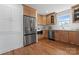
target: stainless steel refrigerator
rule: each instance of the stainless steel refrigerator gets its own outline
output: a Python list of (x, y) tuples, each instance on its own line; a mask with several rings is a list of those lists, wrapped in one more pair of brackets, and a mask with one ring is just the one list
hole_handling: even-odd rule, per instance
[(28, 45), (32, 43), (36, 42), (36, 32), (35, 25), (36, 21), (35, 23), (35, 17), (25, 16), (24, 14), (23, 19), (23, 25), (24, 33), (24, 37), (23, 42), (24, 46)]

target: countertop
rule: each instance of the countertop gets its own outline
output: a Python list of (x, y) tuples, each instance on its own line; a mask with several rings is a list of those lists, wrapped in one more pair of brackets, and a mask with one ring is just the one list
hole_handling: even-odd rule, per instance
[(78, 33), (79, 30), (59, 30), (53, 29), (55, 30), (51, 29), (53, 31), (71, 31), (76, 32), (77, 31)]

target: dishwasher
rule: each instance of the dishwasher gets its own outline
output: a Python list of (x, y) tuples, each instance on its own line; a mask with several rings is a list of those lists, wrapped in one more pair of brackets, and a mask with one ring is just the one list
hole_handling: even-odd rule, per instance
[(52, 30), (48, 30), (48, 38), (49, 40), (53, 40), (54, 42), (55, 38), (55, 32)]

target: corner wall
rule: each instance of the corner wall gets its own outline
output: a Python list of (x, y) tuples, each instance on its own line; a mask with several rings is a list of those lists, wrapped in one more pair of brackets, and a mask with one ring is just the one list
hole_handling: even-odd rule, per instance
[(0, 54), (3, 53), (7, 52), (14, 49), (19, 48), (23, 46), (23, 9), (22, 5), (18, 5), (17, 3), (16, 5), (10, 4), (12, 5), (4, 4), (0, 4)]

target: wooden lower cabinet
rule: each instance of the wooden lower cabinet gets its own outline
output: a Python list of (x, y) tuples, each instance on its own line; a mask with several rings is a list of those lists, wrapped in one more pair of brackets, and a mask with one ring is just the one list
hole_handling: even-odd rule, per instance
[(61, 33), (62, 37), (61, 35), (61, 41), (65, 42), (69, 42), (68, 39), (68, 32), (66, 31), (62, 31)]
[(48, 38), (48, 30), (44, 30), (43, 33), (44, 38)]
[(47, 39), (48, 37), (48, 30), (43, 30), (43, 33), (42, 34), (38, 34), (38, 39), (43, 39), (43, 38)]
[(59, 31), (59, 39), (60, 41), (64, 41), (65, 35), (64, 31)]
[(69, 42), (73, 44), (75, 43), (76, 36), (76, 32), (69, 32)]
[(76, 44), (79, 45), (79, 32), (77, 32)]
[(38, 39), (43, 39), (43, 35), (42, 34), (38, 34)]
[(79, 45), (79, 32), (69, 32), (69, 41), (70, 43)]
[(65, 42), (73, 44), (79, 45), (79, 32), (73, 31), (55, 31), (55, 40)]
[(55, 40), (60, 40), (60, 31), (55, 31)]
[(56, 31), (55, 34), (55, 40), (66, 42), (68, 42), (68, 32), (64, 31)]

